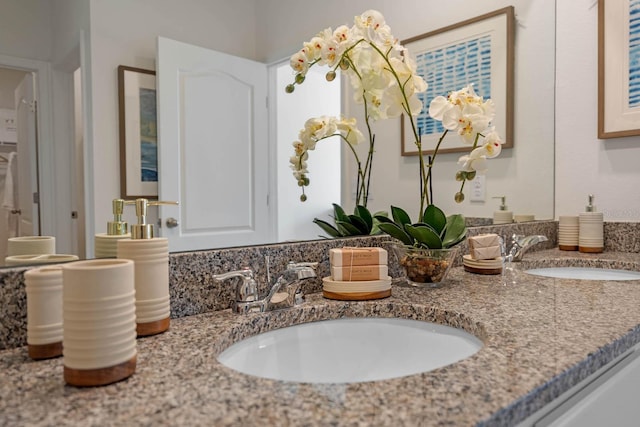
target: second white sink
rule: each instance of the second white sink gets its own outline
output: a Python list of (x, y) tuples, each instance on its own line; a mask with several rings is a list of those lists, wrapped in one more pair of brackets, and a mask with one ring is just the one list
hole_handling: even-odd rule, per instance
[(229, 347), (218, 356), (218, 360), (226, 366), (249, 375), (285, 381), (316, 383), (347, 383), (371, 381), (395, 378), (428, 371), (451, 364), (472, 356), (482, 347), (482, 342), (476, 337), (462, 330), (429, 322), (396, 318), (342, 318), (301, 324), (264, 333), (241, 341)]
[(595, 268), (579, 267), (548, 267), (546, 268), (538, 268), (525, 270), (525, 272), (530, 274), (548, 277), (568, 279), (593, 280), (640, 280), (640, 272), (624, 270)]

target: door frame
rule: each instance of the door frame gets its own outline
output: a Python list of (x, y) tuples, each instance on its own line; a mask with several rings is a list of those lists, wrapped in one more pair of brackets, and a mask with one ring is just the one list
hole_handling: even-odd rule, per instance
[[(35, 92), (37, 103), (37, 113), (36, 117), (38, 146), (37, 151), (40, 159), (55, 159), (52, 119), (51, 97), (51, 67), (50, 63), (43, 61), (16, 57), (0, 54), (0, 67), (11, 68), (34, 73), (36, 85)], [(41, 235), (56, 235), (57, 223), (55, 188), (55, 180), (48, 177), (55, 177), (55, 168), (53, 162), (46, 162), (38, 161), (38, 168), (39, 182), (38, 182)]]

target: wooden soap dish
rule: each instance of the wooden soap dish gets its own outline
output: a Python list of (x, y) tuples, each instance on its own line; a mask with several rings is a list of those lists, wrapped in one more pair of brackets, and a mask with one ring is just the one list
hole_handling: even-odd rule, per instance
[(469, 266), (465, 264), (463, 266), (465, 270), (466, 271), (477, 274), (494, 275), (501, 274), (502, 272), (502, 268), (478, 268)]
[(323, 290), (323, 296), (326, 298), (335, 300), (356, 301), (360, 301), (378, 299), (385, 298), (391, 296), (391, 288), (386, 290), (373, 292), (360, 292), (346, 293), (332, 292)]
[(131, 359), (120, 364), (110, 367), (95, 369), (75, 369), (64, 366), (64, 379), (67, 384), (80, 387), (101, 386), (109, 384), (126, 379), (134, 373), (136, 368), (137, 356), (134, 355)]

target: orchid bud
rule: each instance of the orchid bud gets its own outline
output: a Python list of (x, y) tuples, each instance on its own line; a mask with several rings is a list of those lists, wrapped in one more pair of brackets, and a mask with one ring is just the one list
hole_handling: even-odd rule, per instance
[(285, 92), (288, 93), (293, 93), (295, 89), (295, 86), (292, 84), (288, 84), (285, 88)]
[(304, 82), (305, 78), (306, 77), (302, 74), (296, 74), (295, 78), (295, 82), (299, 84), (302, 84)]
[(336, 76), (336, 72), (332, 70), (330, 71), (328, 71), (325, 77), (327, 81), (332, 81), (334, 80)]
[(458, 171), (455, 176), (456, 181), (460, 181), (460, 182), (465, 180), (467, 176), (467, 172), (460, 170), (462, 171)]
[(305, 202), (307, 199), (307, 198), (306, 194), (301, 194), (300, 199), (301, 202)]
[(341, 62), (340, 63), (340, 68), (343, 70), (345, 70), (349, 68), (349, 62), (345, 59), (347, 58), (342, 58)]
[(475, 170), (467, 172), (466, 177), (467, 180), (472, 180), (474, 179), (476, 175), (476, 171)]
[(461, 192), (457, 192), (454, 197), (454, 199), (456, 203), (460, 203), (464, 201), (464, 197), (465, 197), (463, 193)]

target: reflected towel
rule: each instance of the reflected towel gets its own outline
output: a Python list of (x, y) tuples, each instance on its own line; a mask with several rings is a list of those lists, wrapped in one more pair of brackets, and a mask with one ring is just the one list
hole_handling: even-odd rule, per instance
[(18, 190), (18, 161), (16, 152), (10, 152), (9, 159), (6, 173), (5, 182), (3, 204), (4, 209), (13, 210), (18, 209), (19, 203), (18, 199), (19, 195)]

